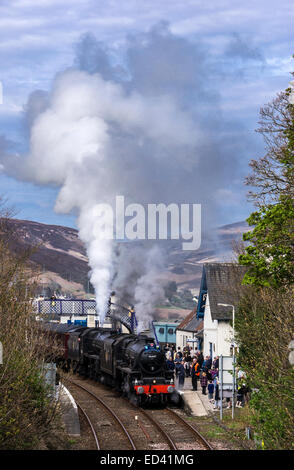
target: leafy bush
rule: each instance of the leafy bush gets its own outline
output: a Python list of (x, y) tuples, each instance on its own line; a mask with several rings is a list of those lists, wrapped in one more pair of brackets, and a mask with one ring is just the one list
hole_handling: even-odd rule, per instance
[(3, 346), (3, 362), (0, 366), (0, 449), (29, 449), (38, 448), (43, 437), (48, 435), (51, 431), (51, 425), (55, 419), (56, 404), (50, 400), (48, 387), (45, 383), (43, 375), (41, 371), (45, 353), (43, 345), (37, 330), (37, 324), (33, 313), (32, 302), (34, 286), (32, 279), (32, 274), (28, 268), (28, 253), (12, 254), (9, 248), (9, 235), (5, 230), (5, 220), (0, 220), (0, 340)]
[(266, 449), (294, 449), (294, 366), (289, 363), (289, 344), (294, 338), (294, 292), (292, 287), (286, 290), (262, 289), (252, 288), (250, 294), (244, 297), (240, 303), (236, 318), (236, 328), (238, 341), (240, 348), (238, 359), (239, 367), (246, 372), (248, 384), (252, 390), (250, 404), (252, 423), (258, 435), (264, 442)]

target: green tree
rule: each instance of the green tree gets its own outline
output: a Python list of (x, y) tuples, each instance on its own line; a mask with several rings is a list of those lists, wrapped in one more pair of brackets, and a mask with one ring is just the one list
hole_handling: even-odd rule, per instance
[(251, 162), (252, 173), (247, 179), (247, 183), (254, 188), (249, 195), (254, 201), (257, 209), (247, 220), (252, 230), (243, 235), (243, 240), (250, 244), (239, 254), (239, 263), (249, 267), (243, 281), (248, 290), (239, 303), (236, 315), (236, 334), (239, 350), (237, 361), (241, 369), (246, 372), (247, 384), (251, 389), (251, 398), (249, 404), (250, 414), (255, 433), (263, 440), (266, 449), (294, 449), (294, 409), (293, 392), (294, 367), (289, 358), (289, 346), (294, 338), (294, 156), (294, 105), (289, 100), (291, 90), (287, 89), (284, 93), (280, 93), (270, 104), (261, 109), (261, 118), (259, 132), (264, 136), (267, 148), (266, 156)]
[(243, 241), (248, 241), (252, 244), (245, 249), (246, 253), (239, 256), (239, 263), (250, 267), (243, 280), (244, 283), (267, 286), (278, 287), (294, 284), (294, 204), (292, 199), (283, 196), (277, 204), (266, 207), (261, 207), (259, 211), (252, 214), (247, 220), (248, 224), (255, 227), (251, 232), (248, 232), (243, 235)]
[(280, 93), (273, 102), (261, 109), (261, 118), (259, 132), (264, 136), (267, 147), (267, 154), (258, 160), (252, 160), (250, 165), (254, 172), (247, 179), (247, 184), (255, 186), (256, 192), (251, 191), (249, 195), (255, 202), (258, 209), (246, 220), (250, 226), (254, 226), (253, 231), (243, 234), (243, 240), (251, 243), (239, 257), (239, 263), (251, 267), (244, 278), (244, 283), (267, 286), (278, 287), (293, 284), (294, 278), (294, 106), (288, 101), (292, 89), (287, 89), (284, 93)]
[(242, 298), (237, 312), (235, 325), (237, 333), (237, 339), (239, 346), (238, 363), (241, 369), (246, 375), (247, 384), (251, 390), (251, 398), (249, 404), (251, 422), (258, 437), (263, 440), (267, 449), (294, 449), (294, 366), (289, 359), (290, 350), (289, 346), (294, 337), (294, 293), (293, 288), (278, 289), (268, 288), (257, 288), (253, 286), (248, 286), (249, 292)]

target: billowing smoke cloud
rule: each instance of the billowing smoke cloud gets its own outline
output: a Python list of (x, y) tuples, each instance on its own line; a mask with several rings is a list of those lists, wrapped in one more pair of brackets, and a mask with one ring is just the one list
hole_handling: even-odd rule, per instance
[[(113, 271), (113, 257), (112, 240), (104, 240), (97, 228), (99, 224), (98, 203), (113, 203), (114, 195), (121, 194), (136, 202), (141, 194), (148, 199), (150, 192), (149, 182), (143, 182), (143, 172), (147, 162), (139, 160), (147, 157), (134, 149), (140, 148), (142, 139), (158, 147), (154, 158), (166, 158), (173, 147), (192, 146), (196, 144), (196, 135), (191, 118), (178, 107), (172, 97), (162, 96), (156, 100), (148, 99), (136, 92), (128, 93), (118, 84), (105, 80), (98, 74), (91, 75), (83, 71), (69, 70), (57, 76), (49, 101), (49, 106), (34, 119), (31, 129), (30, 140), (30, 151), (25, 160), (25, 164), (19, 166), (19, 175), (41, 184), (55, 184), (61, 187), (55, 206), (56, 212), (67, 213), (77, 209), (79, 234), (86, 246), (91, 270), (91, 281), (97, 293), (97, 304), (102, 320), (105, 314)], [(125, 139), (130, 140), (131, 144), (128, 154), (118, 148), (118, 143)], [(124, 175), (125, 157), (129, 158), (131, 176)], [(137, 187), (137, 178), (140, 177), (142, 184), (140, 193)], [(151, 276), (145, 278), (149, 291)], [(135, 301), (138, 296), (135, 291)], [(149, 272), (150, 262), (147, 267)]]
[(137, 316), (139, 320), (138, 323), (138, 331), (140, 331), (148, 326), (148, 319), (152, 318), (153, 310), (154, 306), (164, 297), (164, 292), (162, 287), (158, 282), (158, 274), (163, 263), (162, 254), (158, 246), (154, 246), (148, 253), (145, 263), (145, 273), (140, 277), (138, 279), (135, 285), (135, 291), (134, 296)]
[(5, 162), (5, 171), (10, 175), (42, 185), (53, 185), (60, 188), (55, 207), (58, 213), (76, 212), (80, 237), (86, 245), (91, 271), (91, 281), (95, 288), (100, 315), (104, 318), (113, 278), (115, 289), (125, 293), (134, 301), (141, 327), (151, 315), (153, 307), (163, 293), (156, 279), (162, 261), (157, 248), (145, 249), (138, 255), (136, 251), (125, 260), (122, 254), (116, 259), (115, 243), (100, 236), (99, 231), (101, 215), (97, 208), (100, 203), (114, 204), (115, 195), (123, 195), (128, 203), (201, 203), (205, 228), (217, 225), (221, 189), (230, 183), (236, 174), (241, 151), (225, 130), (219, 102), (204, 49), (172, 34), (165, 23), (161, 23), (148, 32), (127, 38), (125, 57), (114, 61), (105, 47), (90, 35), (86, 35), (76, 47), (76, 60), (73, 68), (64, 71), (57, 76), (49, 93), (39, 91), (30, 96), (26, 108), (26, 122), (30, 129), (30, 149), (26, 156), (11, 155)]
[(118, 249), (116, 255), (116, 273), (112, 283), (116, 296), (116, 301), (118, 305), (135, 305), (136, 309), (136, 315), (139, 321), (138, 326), (138, 331), (148, 327), (148, 321), (153, 318), (154, 308), (164, 297), (164, 292), (163, 288), (159, 282), (159, 276), (162, 272), (165, 266), (165, 251), (156, 244), (150, 247), (145, 243), (141, 243), (143, 244), (130, 247), (123, 243)]

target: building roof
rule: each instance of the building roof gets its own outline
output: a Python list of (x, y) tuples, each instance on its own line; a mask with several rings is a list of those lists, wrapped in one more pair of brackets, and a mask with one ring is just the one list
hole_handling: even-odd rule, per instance
[(180, 330), (192, 332), (196, 332), (200, 331), (203, 327), (203, 320), (199, 319), (197, 319), (197, 308), (194, 308), (184, 319), (178, 326), (176, 330)]
[(205, 281), (209, 299), (211, 315), (213, 320), (230, 320), (232, 317), (232, 308), (228, 307), (219, 306), (218, 303), (224, 303), (234, 305), (236, 308), (242, 295), (246, 289), (246, 286), (242, 285), (242, 280), (248, 268), (234, 263), (205, 263), (203, 266), (203, 276), (205, 276)]

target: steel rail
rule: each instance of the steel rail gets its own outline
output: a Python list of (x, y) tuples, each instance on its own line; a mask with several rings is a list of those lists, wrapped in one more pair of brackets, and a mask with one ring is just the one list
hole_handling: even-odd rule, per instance
[(177, 450), (177, 447), (175, 443), (171, 437), (162, 427), (158, 421), (153, 418), (149, 413), (142, 409), (140, 409), (140, 412), (150, 420), (164, 436), (168, 442), (170, 449)]
[(76, 386), (82, 389), (92, 396), (107, 410), (120, 426), (128, 440), (132, 448), (132, 450), (136, 450), (136, 447), (134, 443), (132, 438), (124, 425), (120, 419), (117, 415), (102, 399), (92, 392), (80, 384), (67, 378), (63, 379), (67, 381), (75, 386)]
[(134, 404), (129, 400), (125, 397), (122, 397), (126, 402), (141, 413), (158, 429), (161, 434), (163, 434), (171, 450), (177, 450), (176, 444), (175, 444), (173, 440), (169, 435), (155, 419), (147, 412), (145, 410)]
[(96, 443), (97, 450), (101, 450), (101, 449), (98, 437), (96, 432), (89, 417), (85, 411), (82, 407), (77, 400), (75, 400), (76, 404), (83, 414), (89, 425), (92, 433), (95, 440), (95, 445)]
[(176, 420), (182, 424), (184, 424), (193, 434), (197, 436), (197, 440), (199, 441), (200, 440), (202, 444), (206, 447), (207, 450), (213, 450), (213, 448), (210, 444), (202, 435), (198, 430), (175, 412), (169, 408), (166, 408), (165, 411), (171, 414)]

